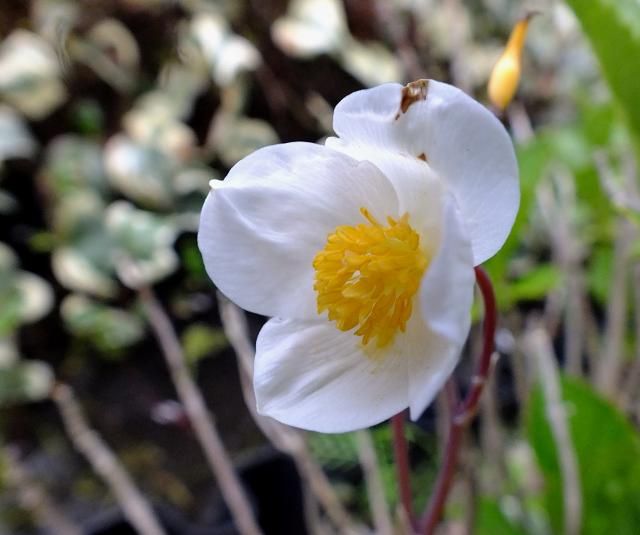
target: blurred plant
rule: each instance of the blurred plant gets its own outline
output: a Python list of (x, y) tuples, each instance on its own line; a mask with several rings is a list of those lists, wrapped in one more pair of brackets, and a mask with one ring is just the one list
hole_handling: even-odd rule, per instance
[(25, 324), (36, 322), (49, 313), (53, 305), (53, 293), (50, 287), (44, 280), (37, 276), (19, 269), (17, 257), (8, 246), (0, 242), (0, 319), (0, 406), (4, 407), (46, 399), (53, 383), (53, 372), (49, 364), (43, 361), (22, 359), (15, 338), (16, 329)]
[(13, 251), (6, 245), (0, 242), (0, 300), (3, 304), (0, 314), (0, 336), (9, 334), (23, 323), (29, 323), (37, 321), (49, 312), (53, 305), (53, 294), (49, 285), (40, 277), (31, 273), (23, 271), (18, 268), (18, 260)]
[(76, 337), (90, 340), (98, 349), (110, 354), (116, 353), (142, 340), (146, 334), (143, 320), (137, 314), (121, 309), (104, 305), (100, 302), (79, 294), (69, 294), (62, 302), (60, 306), (60, 312), (67, 327)]
[(46, 362), (31, 360), (20, 360), (17, 348), (9, 338), (0, 339), (0, 406), (5, 407), (18, 404), (42, 400), (47, 398), (53, 382), (53, 375), (50, 367)]
[(340, 0), (294, 0), (290, 3), (287, 15), (274, 22), (271, 31), (273, 40), (285, 53), (295, 58), (310, 59), (322, 54), (329, 54), (335, 56), (345, 70), (368, 86), (372, 86), (401, 79), (400, 65), (396, 57), (383, 45), (373, 42), (364, 44), (353, 38), (349, 32), (343, 4)]
[(47, 115), (66, 100), (67, 93), (61, 79), (61, 71), (54, 51), (46, 41), (36, 34), (23, 30), (16, 30), (3, 41), (0, 50), (0, 94), (5, 100), (32, 119), (40, 119)]
[(14, 111), (11, 107), (4, 105), (0, 105), (0, 164), (6, 160), (14, 158), (28, 158), (32, 157), (36, 149), (36, 143), (31, 135), (25, 122), (19, 114)]
[[(211, 77), (218, 86), (226, 86), (233, 82), (239, 74), (257, 69), (261, 62), (261, 58), (257, 49), (246, 39), (231, 32), (225, 18), (218, 13), (212, 12), (194, 16), (190, 23), (189, 36), (194, 42), (201, 56), (201, 60), (209, 71)], [(183, 54), (195, 53), (188, 51), (185, 43), (182, 50)]]
[(105, 226), (112, 245), (111, 258), (119, 279), (126, 285), (132, 288), (154, 284), (175, 271), (178, 267), (178, 258), (173, 246), (177, 233), (176, 227), (169, 221), (149, 212), (137, 209), (132, 205), (124, 201), (117, 201), (109, 206), (105, 212)]

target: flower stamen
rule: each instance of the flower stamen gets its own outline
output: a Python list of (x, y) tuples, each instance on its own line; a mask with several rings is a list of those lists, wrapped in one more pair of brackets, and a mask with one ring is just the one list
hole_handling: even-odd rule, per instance
[(355, 334), (361, 337), (364, 346), (375, 340), (376, 348), (384, 348), (391, 344), (398, 332), (404, 332), (412, 313), (414, 297), (418, 290), (422, 276), (428, 264), (427, 256), (420, 246), (420, 235), (409, 225), (409, 216), (407, 212), (397, 220), (389, 216), (386, 226), (379, 222), (364, 206), (360, 211), (367, 222), (355, 225), (338, 226), (327, 238), (326, 246), (314, 257), (313, 266), (316, 272), (314, 288), (317, 293), (317, 314), (328, 312), (328, 319), (334, 322), (339, 330), (346, 331), (356, 328)]

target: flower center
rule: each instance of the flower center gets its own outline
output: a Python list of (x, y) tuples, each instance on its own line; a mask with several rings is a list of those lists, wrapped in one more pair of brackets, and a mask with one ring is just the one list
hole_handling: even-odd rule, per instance
[(388, 216), (387, 227), (378, 222), (366, 208), (360, 208), (361, 212), (367, 222), (353, 226), (347, 225), (337, 227), (328, 237), (325, 247), (314, 257), (313, 266), (316, 272), (314, 288), (317, 293), (317, 307), (319, 315), (328, 310), (328, 317), (340, 330), (345, 331), (358, 327), (355, 334), (361, 337), (365, 346), (375, 339), (375, 347), (382, 348), (392, 343), (398, 331), (404, 332), (413, 308), (413, 300), (428, 262), (427, 256), (420, 247), (420, 235), (408, 224), (409, 216), (405, 213), (398, 221)]

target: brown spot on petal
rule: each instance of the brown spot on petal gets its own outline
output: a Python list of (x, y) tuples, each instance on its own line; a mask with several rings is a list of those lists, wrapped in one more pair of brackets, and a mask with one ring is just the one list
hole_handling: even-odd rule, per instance
[(399, 109), (395, 117), (395, 121), (399, 119), (401, 115), (407, 112), (410, 106), (416, 102), (426, 100), (427, 97), (429, 80), (425, 79), (420, 79), (406, 85), (402, 90), (400, 105)]
[(425, 162), (429, 162), (428, 161), (426, 154), (423, 152), (416, 157), (419, 159)]

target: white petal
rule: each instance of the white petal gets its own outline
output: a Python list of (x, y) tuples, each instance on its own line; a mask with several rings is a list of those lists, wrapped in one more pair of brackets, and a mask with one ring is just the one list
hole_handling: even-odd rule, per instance
[(467, 337), (460, 344), (439, 336), (425, 329), (421, 336), (413, 339), (414, 349), (414, 356), (409, 362), (409, 398), (410, 418), (414, 421), (418, 419), (435, 398), (453, 372), (460, 358), (461, 350)]
[(470, 241), (466, 230), (454, 201), (450, 196), (445, 201), (441, 241), (436, 255), (431, 259), (420, 288), (420, 302), (425, 324), (434, 332), (450, 340), (458, 340), (466, 337), (469, 325), (474, 283), (475, 279)]
[(291, 320), (271, 319), (263, 328), (258, 336), (254, 376), (254, 384), (259, 412), (293, 426), (320, 432), (345, 432), (367, 427), (384, 421), (408, 406), (407, 360), (405, 355), (391, 354), (380, 360), (373, 359), (364, 354), (360, 346), (360, 338), (349, 332), (341, 332), (332, 324), (323, 321), (305, 322)]
[(364, 146), (372, 148), (369, 159), (377, 165), (377, 159), (386, 158), (384, 151), (401, 153), (413, 158), (424, 155), (432, 169), (453, 191), (471, 237), (475, 265), (481, 263), (497, 252), (510, 232), (519, 204), (519, 189), (517, 163), (511, 140), (501, 123), (483, 106), (453, 86), (430, 80), (427, 87), (426, 98), (415, 100), (403, 113), (401, 105), (403, 87), (398, 84), (385, 84), (369, 90), (359, 91), (348, 96), (337, 105), (334, 114), (334, 130), (349, 146)]
[(400, 214), (409, 213), (411, 217), (410, 221), (413, 228), (434, 227), (439, 227), (442, 218), (441, 201), (444, 188), (442, 182), (433, 171), (427, 163), (419, 159), (402, 154), (379, 150), (371, 146), (353, 145), (346, 142), (339, 138), (327, 138), (326, 146), (350, 156), (359, 161), (367, 161), (373, 163), (389, 180), (393, 185), (398, 197), (399, 209)]
[(243, 308), (264, 315), (303, 319), (316, 317), (316, 296), (313, 289), (314, 272), (312, 266), (313, 257), (325, 246), (327, 237), (338, 225), (363, 223), (360, 207), (367, 207), (376, 218), (384, 220), (388, 215), (397, 216), (398, 204), (393, 186), (372, 164), (361, 162), (322, 146), (306, 143), (293, 143), (271, 146), (257, 151), (237, 164), (218, 188), (209, 194), (202, 211), (198, 240), (208, 274), (221, 291)]
[(471, 245), (466, 230), (453, 200), (449, 197), (445, 202), (441, 241), (437, 253), (431, 260), (422, 282), (419, 295), (421, 314), (426, 331), (422, 350), (418, 345), (416, 351), (421, 351), (425, 357), (411, 359), (409, 365), (409, 376), (410, 384), (409, 393), (411, 417), (416, 419), (433, 399), (453, 370), (458, 361), (469, 331), (475, 278)]

